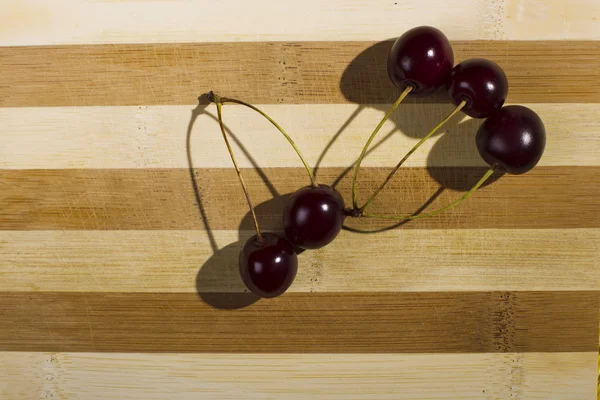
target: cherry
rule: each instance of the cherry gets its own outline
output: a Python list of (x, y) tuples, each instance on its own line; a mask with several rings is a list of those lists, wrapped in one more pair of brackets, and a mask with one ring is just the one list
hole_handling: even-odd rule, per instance
[(355, 165), (352, 180), (352, 209), (360, 214), (372, 199), (359, 209), (357, 201), (357, 179), (361, 164), (371, 143), (383, 125), (403, 100), (410, 94), (422, 94), (431, 92), (446, 84), (452, 70), (454, 59), (452, 47), (444, 34), (436, 28), (428, 26), (419, 26), (409, 30), (396, 39), (388, 55), (387, 66), (388, 74), (394, 85), (403, 90), (397, 100), (393, 103), (367, 140)]
[(387, 66), (388, 74), (394, 85), (403, 90), (399, 97), (389, 109), (367, 140), (355, 165), (352, 180), (352, 199), (353, 211), (360, 214), (371, 201), (373, 196), (360, 208), (357, 202), (357, 179), (361, 164), (371, 143), (383, 125), (403, 100), (410, 94), (423, 94), (431, 92), (446, 84), (452, 70), (454, 59), (452, 47), (444, 34), (436, 28), (428, 26), (420, 26), (409, 30), (396, 39), (388, 55)]
[(330, 186), (323, 185), (317, 187), (307, 186), (300, 189), (291, 195), (286, 204), (283, 214), (283, 221), (286, 237), (295, 245), (304, 249), (315, 249), (323, 247), (333, 241), (340, 231), (345, 220), (344, 201), (339, 192)]
[[(358, 209), (361, 214), (366, 209), (408, 158), (427, 140), (457, 114), (461, 111), (474, 118), (485, 118), (503, 105), (506, 99), (508, 90), (508, 80), (502, 69), (495, 63), (486, 59), (478, 59), (472, 59), (462, 62), (452, 69), (448, 82), (448, 92), (455, 106), (454, 110), (408, 151), (406, 155), (396, 165), (363, 206)], [(354, 209), (357, 209), (356, 203), (354, 203)]]
[(290, 287), (297, 273), (298, 263), (297, 255), (292, 244), (283, 237), (274, 233), (267, 232), (262, 234), (262, 241), (256, 234), (247, 240), (239, 256), (239, 271), (245, 285), (256, 295), (265, 298), (277, 297), (282, 294)]
[(520, 174), (530, 171), (539, 161), (544, 151), (546, 142), (546, 134), (544, 125), (540, 117), (533, 111), (526, 107), (518, 105), (511, 105), (500, 108), (484, 121), (478, 130), (476, 136), (476, 144), (479, 152), (483, 159), (493, 167), (500, 168), (511, 174)]
[(318, 186), (313, 175), (294, 142), (276, 122), (259, 109), (245, 102), (228, 98), (222, 98), (211, 91), (207, 97), (216, 104), (219, 125), (226, 146), (248, 204), (257, 233), (246, 242), (239, 255), (239, 272), (244, 283), (252, 292), (261, 297), (269, 298), (279, 296), (288, 289), (296, 276), (298, 265), (297, 254), (293, 245), (285, 238), (274, 233), (262, 233), (258, 222), (250, 196), (225, 131), (222, 115), (222, 107), (225, 102), (237, 103), (253, 109), (272, 123), (282, 134), (286, 138), (297, 153), (305, 166), (310, 179), (314, 187)]
[(511, 174), (523, 174), (535, 167), (541, 158), (545, 148), (546, 140), (546, 134), (544, 125), (540, 117), (533, 111), (526, 107), (518, 105), (510, 105), (501, 108), (493, 112), (483, 123), (478, 130), (476, 136), (476, 145), (481, 156), (491, 167), (470, 190), (449, 205), (431, 212), (404, 216), (383, 215), (362, 213), (361, 216), (373, 218), (400, 220), (404, 221), (414, 219), (435, 216), (460, 204), (466, 200), (494, 174), (498, 169)]
[(453, 69), (450, 76), (448, 87), (448, 92), (455, 106), (458, 106), (462, 101), (466, 101), (461, 111), (474, 118), (484, 118), (490, 115), (493, 111), (502, 107), (506, 99), (508, 92), (508, 81), (505, 73), (497, 64), (492, 61), (481, 58), (477, 58), (464, 61), (456, 65)]
[(419, 26), (409, 30), (396, 39), (388, 56), (387, 66), (388, 74), (394, 85), (401, 89), (412, 87), (411, 93), (425, 93), (430, 92), (446, 84), (454, 64), (454, 57), (452, 48), (446, 36), (436, 28), (428, 26)]

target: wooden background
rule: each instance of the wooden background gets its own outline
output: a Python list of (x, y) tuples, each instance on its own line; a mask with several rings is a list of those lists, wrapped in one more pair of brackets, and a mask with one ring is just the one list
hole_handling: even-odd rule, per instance
[[(5, 399), (240, 399), (592, 399), (596, 397), (600, 271), (600, 2), (592, 0), (482, 0), (304, 0), (300, 1), (4, 0), (0, 3), (0, 398)], [(385, 74), (385, 59), (393, 38), (422, 23), (437, 26), (452, 40), (457, 62), (470, 57), (490, 57), (506, 70), (510, 83), (509, 103), (525, 104), (539, 113), (547, 126), (547, 149), (537, 168), (523, 176), (503, 176), (483, 188), (465, 204), (439, 217), (416, 221), (386, 231), (382, 222), (352, 221), (330, 247), (301, 254), (298, 277), (287, 294), (277, 299), (258, 301), (245, 292), (236, 272), (239, 246), (253, 232), (247, 208), (215, 121), (216, 109), (197, 104), (198, 96), (210, 90), (257, 104), (288, 129), (323, 183), (336, 183), (348, 202), (350, 193), (348, 171), (368, 135), (398, 93)], [(373, 210), (402, 213), (445, 204), (472, 185), (486, 169), (473, 144), (478, 123), (462, 116), (418, 151), (376, 201)], [(269, 124), (243, 107), (226, 105), (223, 113), (264, 229), (278, 230), (284, 197), (308, 181), (294, 152)], [(442, 95), (406, 102), (384, 127), (359, 179), (362, 200), (411, 146), (453, 108)]]

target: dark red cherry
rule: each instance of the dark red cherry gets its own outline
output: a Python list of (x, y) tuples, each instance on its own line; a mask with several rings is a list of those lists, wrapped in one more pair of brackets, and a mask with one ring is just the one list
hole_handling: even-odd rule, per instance
[(448, 91), (453, 103), (457, 106), (465, 99), (466, 105), (461, 109), (464, 113), (474, 118), (485, 118), (493, 112), (503, 106), (508, 93), (508, 80), (503, 70), (495, 63), (489, 60), (488, 59), (472, 59), (461, 62), (454, 67), (450, 76)]
[(281, 236), (273, 233), (263, 233), (263, 242), (259, 241), (256, 235), (247, 240), (239, 256), (239, 269), (241, 277), (244, 283), (252, 292), (261, 297), (270, 298), (283, 294), (291, 285), (296, 275), (298, 266), (297, 255), (293, 246), (288, 240)]
[(343, 199), (339, 192), (330, 186), (320, 184), (318, 188), (311, 186), (303, 187), (290, 196), (284, 209), (283, 221), (286, 237), (296, 246), (306, 249), (315, 249), (323, 247), (330, 243), (339, 233), (345, 220), (344, 203)]
[(446, 84), (454, 64), (454, 57), (452, 48), (446, 36), (438, 29), (428, 26), (420, 26), (409, 30), (397, 38), (388, 56), (387, 66), (388, 74), (394, 85), (403, 90), (408, 86), (414, 87), (411, 93), (426, 93), (434, 90)]
[(480, 154), (485, 161), (492, 166), (498, 167), (511, 174), (522, 174), (532, 169), (539, 161), (544, 151), (546, 142), (546, 134), (544, 124), (538, 115), (527, 107), (516, 105), (511, 105), (500, 108), (484, 121), (478, 130), (476, 136), (476, 144)]

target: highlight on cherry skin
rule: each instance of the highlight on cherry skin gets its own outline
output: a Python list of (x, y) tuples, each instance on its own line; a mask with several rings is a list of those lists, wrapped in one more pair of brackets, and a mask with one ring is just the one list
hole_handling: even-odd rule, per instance
[(239, 256), (239, 270), (242, 280), (248, 289), (258, 296), (264, 298), (272, 298), (283, 294), (291, 285), (297, 273), (298, 261), (294, 247), (286, 238), (274, 233), (266, 232), (261, 234), (262, 240), (256, 235), (249, 238), (242, 249)]
[(292, 244), (304, 249), (317, 249), (326, 246), (335, 239), (341, 230), (345, 219), (344, 201), (340, 193), (331, 186), (321, 184), (317, 187), (307, 186), (300, 189), (291, 195), (287, 201), (283, 213), (283, 222), (285, 234)]
[(446, 36), (438, 29), (430, 26), (419, 26), (409, 30), (396, 39), (388, 56), (387, 63), (388, 75), (395, 86), (402, 90), (410, 87), (413, 94), (430, 92), (446, 84), (454, 64), (454, 54), (450, 43)]
[(481, 156), (487, 163), (493, 167), (501, 169), (511, 174), (522, 174), (534, 168), (542, 157), (546, 143), (546, 132), (542, 119), (532, 110), (522, 105), (509, 105), (501, 108), (488, 117), (479, 128), (476, 135), (476, 145)]
[(486, 118), (494, 111), (502, 107), (507, 97), (508, 91), (508, 80), (505, 73), (497, 64), (490, 60), (481, 58), (477, 58), (464, 61), (456, 65), (452, 70), (448, 84), (448, 93), (454, 105), (458, 107), (464, 101), (461, 111), (473, 118)]

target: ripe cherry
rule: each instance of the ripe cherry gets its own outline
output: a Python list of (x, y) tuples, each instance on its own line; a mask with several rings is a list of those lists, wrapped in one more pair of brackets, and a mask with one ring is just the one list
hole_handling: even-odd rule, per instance
[(535, 167), (541, 158), (545, 148), (546, 140), (546, 134), (544, 125), (540, 117), (533, 111), (527, 107), (516, 105), (510, 105), (501, 108), (493, 112), (481, 125), (476, 135), (476, 145), (481, 156), (491, 167), (472, 188), (452, 203), (444, 207), (431, 212), (409, 215), (403, 217), (362, 213), (366, 217), (399, 220), (407, 220), (435, 216), (460, 204), (468, 198), (492, 176), (496, 170), (501, 170), (511, 174), (523, 174)]
[(450, 75), (454, 62), (453, 50), (446, 36), (438, 29), (428, 26), (419, 26), (409, 30), (397, 38), (388, 56), (387, 67), (389, 76), (393, 83), (402, 90), (408, 87), (412, 87), (411, 93), (426, 93), (434, 90), (445, 84)]
[(449, 121), (453, 117), (461, 111), (474, 118), (485, 118), (503, 105), (506, 99), (508, 91), (508, 80), (502, 69), (495, 63), (486, 59), (470, 59), (459, 64), (452, 69), (448, 84), (448, 91), (451, 98), (456, 107), (445, 119), (436, 126), (416, 144), (409, 151), (397, 164), (362, 207), (358, 210), (362, 213), (366, 209), (408, 158), (428, 139)]
[(518, 105), (509, 105), (496, 111), (484, 121), (478, 130), (476, 136), (476, 144), (479, 152), (483, 159), (493, 167), (500, 168), (511, 174), (521, 174), (529, 171), (539, 162), (545, 149), (546, 139), (545, 127), (540, 117), (533, 111), (526, 107)]
[(345, 220), (344, 201), (339, 192), (330, 186), (320, 184), (318, 187), (308, 186), (301, 188), (291, 195), (286, 204), (283, 215), (283, 221), (286, 237), (295, 245), (304, 249), (315, 249), (323, 247), (333, 241), (340, 231)]
[(244, 283), (252, 292), (261, 297), (269, 298), (278, 296), (285, 292), (291, 285), (296, 275), (298, 266), (297, 254), (294, 247), (288, 240), (281, 236), (273, 233), (261, 233), (259, 225), (250, 196), (225, 131), (222, 116), (222, 107), (225, 102), (237, 103), (249, 107), (262, 115), (274, 125), (290, 143), (301, 159), (314, 186), (317, 186), (314, 176), (308, 167), (304, 159), (293, 141), (278, 124), (259, 109), (249, 104), (238, 100), (227, 98), (222, 98), (211, 91), (208, 98), (216, 104), (219, 124), (224, 141), (230, 156), (249, 207), (255, 225), (256, 235), (248, 239), (241, 251), (239, 257), (239, 272)]
[(480, 58), (463, 61), (454, 67), (450, 76), (448, 87), (448, 92), (455, 106), (459, 106), (463, 100), (466, 104), (462, 107), (462, 111), (473, 118), (484, 118), (488, 116), (495, 110), (499, 109), (505, 102), (508, 92), (508, 80), (503, 70), (495, 62), (485, 59)]
[(239, 267), (240, 275), (245, 285), (256, 295), (265, 298), (271, 298), (283, 294), (291, 285), (296, 275), (298, 266), (297, 255), (292, 244), (282, 236), (268, 232), (262, 234), (262, 242), (256, 234), (247, 240), (239, 256)]
[(388, 110), (380, 122), (367, 140), (355, 165), (352, 181), (352, 198), (353, 210), (360, 214), (370, 202), (374, 196), (369, 199), (365, 205), (359, 207), (357, 201), (357, 179), (361, 164), (371, 143), (383, 125), (405, 97), (411, 94), (424, 94), (432, 92), (447, 83), (453, 66), (454, 60), (453, 50), (446, 36), (436, 28), (428, 26), (420, 26), (409, 30), (396, 39), (388, 55), (387, 66), (388, 74), (393, 83), (403, 91), (396, 101)]

